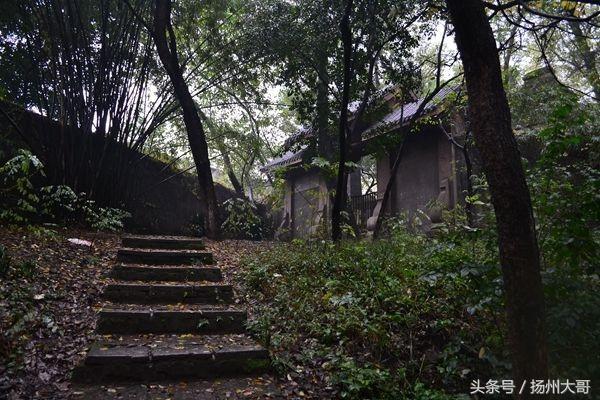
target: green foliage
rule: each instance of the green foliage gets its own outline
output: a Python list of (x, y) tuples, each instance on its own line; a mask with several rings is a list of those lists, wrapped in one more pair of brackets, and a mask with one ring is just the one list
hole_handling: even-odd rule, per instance
[[(246, 280), (251, 296), (262, 301), (251, 329), (276, 352), (301, 346), (300, 354), (291, 363), (298, 363), (304, 353), (307, 360), (324, 359), (323, 367), (345, 398), (411, 398), (417, 390), (426, 398), (427, 389), (413, 387), (414, 382), (423, 379), (430, 385), (442, 384), (449, 393), (468, 391), (468, 380), (495, 371), (498, 377), (506, 373), (505, 364), (495, 361), (505, 359), (504, 348), (496, 323), (502, 323), (500, 282), (495, 254), (488, 251), (478, 238), (450, 241), (439, 238), (429, 238), (407, 230), (403, 224), (398, 223), (390, 227), (392, 234), (390, 239), (371, 243), (343, 243), (338, 246), (327, 242), (310, 242), (296, 241), (282, 245), (246, 260), (247, 273)], [(480, 359), (479, 354), (481, 348), (487, 349)]]
[(395, 398), (394, 387), (390, 385), (391, 381), (390, 372), (386, 370), (381, 369), (375, 365), (368, 363), (362, 366), (358, 366), (352, 358), (346, 357), (339, 359), (336, 358), (333, 364), (338, 373), (336, 374), (333, 383), (340, 385), (343, 389), (340, 396), (343, 398), (391, 398)]
[(595, 166), (600, 158), (600, 146), (597, 134), (600, 128), (598, 104), (580, 104), (567, 97), (554, 101), (555, 106), (543, 128), (530, 130), (526, 134), (533, 136), (541, 146), (539, 158), (528, 171), (528, 182), (532, 195), (542, 257), (547, 313), (551, 366), (556, 376), (581, 376), (594, 377), (600, 375), (600, 344), (597, 339), (600, 331), (600, 298), (597, 294), (600, 286), (599, 278), (600, 254), (600, 174)]
[(469, 399), (470, 397), (466, 395), (451, 396), (439, 390), (431, 389), (421, 382), (416, 382), (413, 387), (412, 393), (403, 396), (402, 399), (419, 400), (432, 400)]
[(63, 185), (56, 186), (45, 186), (40, 189), (41, 197), (40, 205), (42, 214), (47, 216), (53, 219), (64, 220), (68, 219), (70, 215), (76, 211), (79, 199), (77, 195), (70, 187)]
[[(20, 364), (19, 360), (22, 355), (23, 346), (17, 344), (27, 339), (27, 335), (34, 330), (39, 322), (38, 311), (33, 303), (35, 294), (29, 281), (34, 278), (38, 267), (32, 260), (25, 260), (19, 263), (14, 263), (9, 256), (5, 247), (0, 245), (0, 277), (9, 281), (21, 282), (22, 284), (14, 286), (8, 293), (4, 293), (0, 310), (0, 321), (7, 329), (0, 330), (0, 359), (10, 368)], [(10, 313), (5, 312), (10, 309)]]
[(43, 166), (40, 160), (29, 152), (21, 149), (16, 156), (12, 158), (0, 167), (0, 192), (3, 196), (5, 205), (0, 212), (0, 220), (18, 223), (25, 222), (30, 216), (35, 214), (40, 200), (38, 195), (31, 181), (32, 177), (37, 174), (43, 174)]
[(85, 209), (85, 221), (91, 228), (102, 231), (110, 231), (114, 232), (122, 230), (124, 226), (123, 223), (124, 220), (131, 217), (130, 213), (121, 209), (104, 207), (96, 207), (93, 201), (87, 199), (86, 203), (88, 204)]
[(106, 208), (97, 206), (94, 201), (86, 198), (84, 193), (77, 195), (70, 187), (63, 185), (44, 186), (40, 187), (34, 183), (44, 176), (43, 165), (37, 157), (25, 150), (19, 150), (16, 156), (10, 159), (0, 167), (0, 191), (3, 195), (2, 203), (3, 207), (0, 213), (0, 221), (9, 223), (28, 224), (39, 222), (82, 223), (96, 230), (118, 231), (123, 228), (123, 221), (131, 216), (128, 212), (114, 208)]
[(23, 276), (27, 278), (30, 278), (34, 276), (37, 269), (37, 265), (33, 262), (29, 260), (27, 260), (17, 265), (15, 268), (18, 274)]
[(339, 163), (333, 163), (326, 159), (322, 157), (314, 157), (311, 161), (305, 168), (314, 167), (318, 168), (325, 176), (331, 179), (336, 177), (338, 167)]
[(285, 195), (286, 187), (286, 182), (284, 176), (283, 169), (279, 169), (274, 171), (273, 172), (272, 186), (269, 194), (266, 199), (265, 203), (269, 209), (274, 210), (283, 208), (284, 204)]
[[(444, 212), (443, 223), (436, 225), (428, 237), (422, 234), (415, 219), (398, 218), (387, 221), (388, 239), (371, 243), (353, 242), (340, 243), (294, 241), (248, 259), (246, 281), (249, 294), (260, 301), (250, 328), (274, 352), (279, 369), (316, 359), (345, 398), (396, 398), (445, 399), (467, 394), (470, 380), (508, 377), (510, 369), (505, 336), (503, 282), (497, 251), (497, 238), (486, 180), (474, 177), (475, 193), (469, 201), (476, 211), (474, 227), (468, 224), (462, 208)], [(543, 131), (548, 144), (529, 176), (540, 233), (545, 235), (540, 241), (544, 261), (543, 276), (545, 290), (552, 376), (577, 376), (591, 378), (600, 374), (600, 349), (597, 338), (600, 333), (600, 307), (598, 265), (597, 173), (587, 167), (595, 157), (595, 140), (575, 141), (563, 131)], [(299, 348), (296, 353), (286, 353), (289, 348)], [(574, 162), (573, 151), (582, 163)], [(576, 234), (574, 242), (564, 239)], [(558, 173), (566, 168), (569, 174)], [(574, 143), (586, 145), (573, 148)]]
[(201, 237), (205, 235), (205, 221), (203, 215), (199, 213), (198, 213), (193, 216), (193, 217), (190, 223), (189, 224), (189, 230), (194, 236)]
[(222, 223), (222, 229), (226, 236), (233, 238), (257, 240), (262, 238), (264, 234), (263, 222), (258, 214), (256, 206), (247, 200), (238, 198), (230, 198), (223, 203), (227, 216), (226, 220)]
[(579, 267), (582, 271), (598, 273), (597, 266), (600, 259), (599, 231), (600, 213), (600, 172), (594, 166), (600, 158), (600, 145), (594, 132), (598, 132), (600, 125), (589, 112), (598, 113), (598, 107), (588, 110), (577, 107), (575, 103), (566, 101), (556, 108), (550, 116), (548, 125), (543, 129), (535, 133), (543, 145), (539, 160), (529, 172), (529, 181), (536, 213), (541, 246), (543, 250), (545, 264), (549, 266), (561, 266), (567, 264), (573, 267)]
[[(343, 49), (340, 45), (340, 35), (338, 27), (344, 8), (339, 3), (308, 0), (300, 2), (291, 2), (279, 0), (250, 1), (253, 10), (246, 21), (248, 41), (256, 54), (264, 54), (264, 60), (269, 67), (268, 80), (285, 87), (292, 107), (304, 123), (326, 126), (337, 126), (340, 93), (343, 77)], [(385, 0), (376, 2), (354, 1), (352, 10), (353, 40), (354, 45), (350, 94), (350, 99), (359, 99), (372, 78), (369, 74), (369, 66), (374, 59), (383, 86), (391, 83), (414, 87), (419, 77), (410, 53), (419, 43), (416, 36), (428, 33), (433, 25), (426, 22), (406, 28), (425, 4), (420, 1), (402, 2)], [(327, 101), (320, 105), (325, 113), (326, 123), (317, 116), (317, 88), (321, 79), (327, 80)], [(331, 136), (335, 129), (329, 131)]]

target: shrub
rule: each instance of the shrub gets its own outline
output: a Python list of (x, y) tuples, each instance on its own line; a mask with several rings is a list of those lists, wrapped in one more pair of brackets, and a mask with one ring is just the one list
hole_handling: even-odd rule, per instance
[(600, 333), (600, 298), (597, 294), (600, 284), (600, 203), (598, 197), (600, 186), (600, 174), (595, 167), (600, 159), (600, 148), (598, 138), (600, 123), (597, 104), (580, 104), (567, 97), (555, 102), (544, 128), (527, 132), (541, 143), (539, 158), (528, 170), (528, 182), (532, 195), (542, 258), (542, 270), (545, 293), (551, 373), (556, 376), (584, 376), (589, 378), (600, 376), (600, 343), (597, 338)]
[(65, 185), (59, 185), (55, 186), (45, 186), (40, 189), (41, 196), (40, 207), (40, 212), (45, 216), (51, 219), (56, 220), (66, 221), (74, 219), (74, 215), (77, 209), (78, 203), (80, 200), (76, 193), (69, 187)]
[(246, 199), (236, 198), (230, 198), (223, 203), (227, 216), (222, 225), (223, 232), (228, 237), (232, 238), (258, 240), (264, 237), (263, 222), (258, 213), (256, 206)]
[[(474, 228), (463, 226), (463, 217), (452, 214), (433, 236), (426, 236), (408, 228), (400, 219), (388, 223), (389, 239), (372, 242), (344, 242), (337, 245), (326, 241), (294, 241), (289, 244), (279, 244), (270, 250), (245, 259), (246, 272), (245, 281), (249, 296), (258, 302), (250, 328), (275, 354), (280, 366), (306, 364), (312, 359), (323, 366), (330, 379), (346, 398), (448, 398), (440, 389), (452, 394), (467, 394), (472, 379), (508, 379), (510, 364), (504, 336), (505, 324), (502, 275), (499, 265), (493, 224)], [(583, 273), (580, 268), (569, 268), (568, 263), (543, 270), (546, 298), (550, 356), (552, 376), (578, 376), (589, 380), (600, 372), (598, 336), (600, 332), (600, 280), (597, 274)], [(290, 355), (288, 349), (298, 349)]]
[(30, 278), (34, 276), (36, 271), (37, 271), (37, 266), (34, 261), (27, 260), (17, 265), (15, 268), (18, 274), (26, 278)]
[(93, 200), (83, 199), (83, 193), (76, 208), (82, 213), (82, 218), (88, 226), (94, 229), (114, 232), (123, 229), (123, 221), (132, 216), (129, 212), (116, 208), (112, 208), (98, 207)]
[(193, 236), (201, 237), (205, 235), (205, 220), (203, 215), (199, 213), (198, 213), (194, 215), (189, 224), (188, 227), (189, 230)]
[[(250, 328), (279, 356), (290, 348), (301, 348), (290, 363), (296, 365), (306, 359), (327, 365), (329, 378), (346, 398), (413, 398), (413, 393), (429, 393), (408, 383), (428, 378), (427, 385), (442, 385), (450, 392), (468, 391), (469, 379), (495, 371), (497, 377), (506, 373), (505, 364), (493, 362), (504, 359), (503, 345), (496, 323), (502, 324), (502, 312), (496, 308), (502, 301), (498, 286), (499, 268), (493, 266), (494, 254), (488, 253), (485, 247), (467, 240), (453, 242), (430, 238), (408, 231), (399, 224), (391, 228), (392, 238), (371, 243), (340, 243), (294, 241), (290, 244), (279, 244), (271, 250), (245, 259), (247, 288), (251, 297), (260, 301)], [(481, 348), (486, 348), (484, 357), (478, 357)]]
[(0, 220), (16, 223), (20, 223), (28, 221), (31, 217), (35, 215), (39, 205), (40, 200), (37, 191), (31, 181), (32, 177), (37, 174), (43, 175), (43, 165), (39, 159), (26, 150), (19, 150), (16, 156), (8, 160), (5, 164), (0, 167), (0, 192), (2, 195), (4, 206), (0, 213)]
[(32, 181), (35, 176), (44, 177), (43, 166), (39, 159), (26, 150), (19, 150), (18, 155), (10, 159), (0, 168), (0, 191), (3, 195), (3, 208), (0, 212), (0, 221), (11, 223), (26, 224), (39, 222), (81, 223), (98, 230), (116, 231), (123, 228), (123, 221), (131, 216), (128, 212), (115, 208), (108, 208), (98, 207), (93, 200), (87, 199), (85, 193), (77, 194), (69, 187), (65, 185), (57, 185), (36, 187)]

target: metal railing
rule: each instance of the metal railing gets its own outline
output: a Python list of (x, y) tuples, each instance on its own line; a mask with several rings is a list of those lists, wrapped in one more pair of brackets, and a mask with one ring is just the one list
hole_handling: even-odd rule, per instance
[(377, 193), (369, 193), (364, 195), (354, 196), (350, 196), (350, 204), (352, 211), (352, 213), (356, 221), (356, 224), (361, 227), (366, 227), (368, 218), (372, 215), (374, 209), (377, 203)]

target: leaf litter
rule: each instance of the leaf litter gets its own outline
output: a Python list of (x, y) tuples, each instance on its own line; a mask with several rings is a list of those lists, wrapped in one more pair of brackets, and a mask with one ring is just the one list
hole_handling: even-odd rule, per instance
[[(0, 283), (0, 399), (148, 399), (211, 399), (332, 398), (334, 394), (320, 371), (320, 363), (315, 362), (315, 369), (299, 369), (286, 374), (222, 380), (155, 384), (139, 384), (90, 386), (72, 385), (69, 379), (72, 369), (83, 359), (92, 343), (102, 337), (94, 332), (97, 311), (105, 305), (100, 300), (100, 294), (104, 286), (111, 281), (105, 276), (113, 266), (115, 254), (120, 242), (119, 235), (92, 232), (76, 229), (4, 228), (0, 235), (0, 240), (11, 260), (8, 274)], [(247, 307), (251, 320), (254, 300), (243, 295), (243, 273), (239, 266), (243, 256), (263, 251), (273, 245), (268, 242), (229, 240), (217, 242), (206, 240), (206, 249), (213, 252), (217, 267), (222, 269), (225, 283), (231, 283), (237, 293), (236, 304)], [(172, 305), (176, 309), (188, 305)]]

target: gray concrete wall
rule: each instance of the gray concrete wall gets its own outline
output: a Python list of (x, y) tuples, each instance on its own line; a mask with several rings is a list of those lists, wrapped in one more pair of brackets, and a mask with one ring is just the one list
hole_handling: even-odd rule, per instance
[[(46, 117), (23, 109), (16, 105), (0, 100), (0, 105), (11, 117), (26, 137), (28, 147), (4, 115), (0, 115), (0, 152), (3, 156), (0, 163), (13, 156), (17, 148), (29, 148), (44, 163), (48, 184), (66, 184), (78, 192), (92, 193), (91, 197), (102, 206), (112, 206), (126, 209), (134, 216), (126, 221), (126, 229), (138, 232), (172, 234), (189, 234), (191, 225), (200, 212), (199, 185), (196, 176), (188, 173), (183, 174), (162, 162), (97, 135), (72, 127), (62, 125)], [(220, 203), (236, 194), (221, 185), (215, 184), (217, 199)], [(102, 165), (99, 161), (103, 147), (107, 145), (106, 160)], [(92, 177), (98, 182), (94, 187)]]
[(401, 163), (396, 177), (395, 192), (395, 197), (392, 203), (392, 212), (397, 213), (404, 211), (413, 211), (419, 209), (424, 209), (429, 202), (437, 198), (438, 194), (438, 139), (435, 132), (427, 131), (409, 135), (405, 143)]
[[(417, 133), (413, 133), (406, 139), (401, 162), (392, 191), (387, 213), (398, 215), (403, 212), (413, 213), (419, 209), (427, 213), (433, 222), (441, 220), (441, 211), (445, 208), (453, 208), (462, 197), (460, 167), (462, 158), (443, 131), (436, 127), (428, 127)], [(287, 173), (286, 180), (286, 190), (284, 202), (284, 213), (289, 215), (289, 228), (292, 237), (303, 238), (314, 236), (325, 226), (323, 218), (328, 217), (329, 198), (325, 181), (316, 169), (295, 168)], [(377, 171), (377, 197), (381, 200), (390, 177), (392, 163), (396, 156), (397, 149), (379, 156), (376, 161)], [(360, 176), (357, 172), (349, 175), (348, 191), (350, 195), (360, 194)], [(380, 207), (376, 207), (374, 213), (378, 213)]]
[[(387, 212), (395, 215), (406, 211), (410, 214), (419, 209), (425, 211), (435, 222), (441, 218), (441, 208), (453, 208), (460, 196), (460, 188), (457, 184), (457, 153), (443, 131), (438, 128), (427, 128), (420, 132), (411, 134), (405, 141), (402, 158), (394, 183)], [(377, 160), (378, 198), (382, 200), (385, 189), (390, 177), (392, 163), (396, 156), (396, 151), (389, 151), (390, 155), (382, 155)]]
[(293, 220), (292, 225), (294, 237), (307, 237), (311, 235), (313, 228), (319, 217), (320, 193), (320, 178), (316, 172), (308, 172), (305, 174), (297, 175), (292, 182), (293, 186), (292, 203), (292, 212)]

